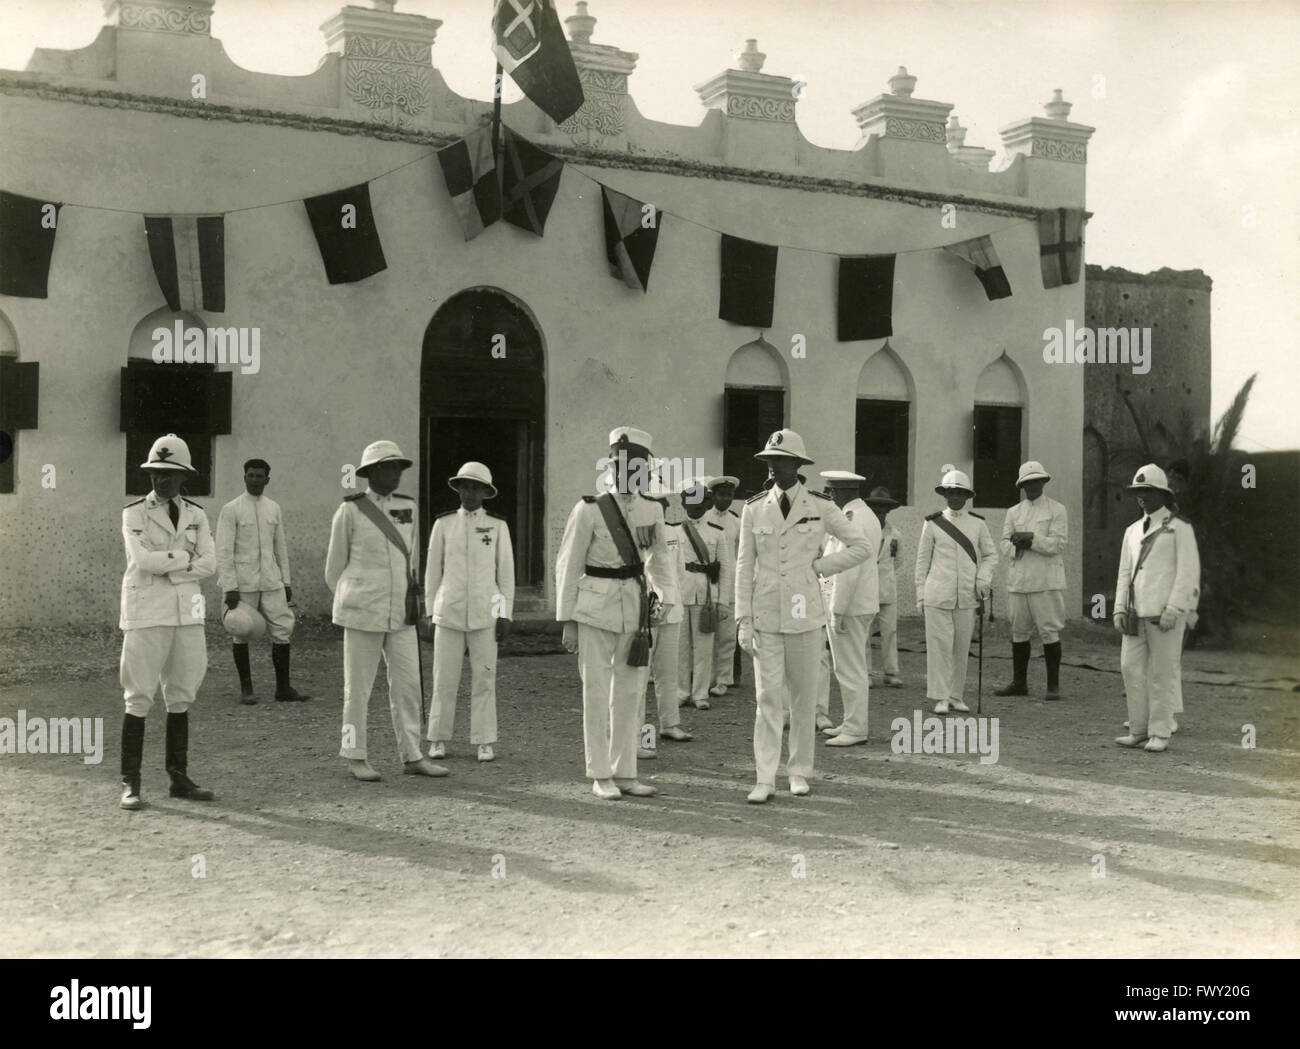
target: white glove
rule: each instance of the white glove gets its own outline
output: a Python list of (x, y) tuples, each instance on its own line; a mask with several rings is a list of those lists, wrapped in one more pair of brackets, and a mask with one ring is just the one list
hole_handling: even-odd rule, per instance
[(1159, 621), (1159, 629), (1163, 632), (1167, 632), (1173, 628), (1177, 622), (1178, 618), (1178, 614), (1167, 608), (1163, 611)]
[(1117, 611), (1113, 617), (1113, 624), (1115, 629), (1122, 633), (1125, 631), (1125, 619), (1126, 617), (1124, 611)]
[(745, 617), (740, 620), (738, 630), (738, 644), (744, 652), (752, 656), (755, 654), (753, 621), (751, 617)]
[(562, 639), (562, 644), (567, 653), (576, 653), (578, 650), (578, 624), (574, 621), (566, 621), (563, 626)]

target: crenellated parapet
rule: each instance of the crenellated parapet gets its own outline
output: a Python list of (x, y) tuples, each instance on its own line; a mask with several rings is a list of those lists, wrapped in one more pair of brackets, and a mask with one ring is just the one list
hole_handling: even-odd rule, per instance
[[(850, 110), (862, 135), (850, 151), (811, 144), (798, 129), (797, 108), (805, 82), (771, 70), (757, 40), (748, 39), (727, 68), (694, 84), (705, 116), (693, 127), (644, 118), (628, 88), (639, 55), (593, 39), (598, 20), (581, 1), (564, 21), (587, 102), (558, 127), (526, 98), (502, 107), (507, 124), (563, 156), (601, 166), (625, 166), (764, 181), (924, 203), (952, 198), (978, 209), (1023, 215), (1037, 208), (1084, 205), (1087, 148), (1093, 128), (1067, 120), (1071, 106), (1057, 90), (1043, 117), (1030, 117), (1001, 127), (1004, 164), (993, 170), (994, 150), (964, 144), (965, 130), (952, 115), (953, 103), (915, 97), (918, 78), (899, 66), (884, 91)], [(372, 0), (371, 6), (347, 5), (321, 26), (327, 50), (318, 68), (307, 76), (282, 76), (245, 70), (231, 61), (210, 29), (215, 0), (104, 0), (106, 24), (93, 44), (78, 50), (37, 49), (23, 73), (0, 72), (0, 92), (216, 119), (274, 123), (438, 145), (454, 140), (490, 118), (491, 102), (451, 92), (438, 70), (434, 45), (441, 21), (395, 10), (395, 0)], [(492, 59), (484, 44), (484, 95), (491, 85)]]

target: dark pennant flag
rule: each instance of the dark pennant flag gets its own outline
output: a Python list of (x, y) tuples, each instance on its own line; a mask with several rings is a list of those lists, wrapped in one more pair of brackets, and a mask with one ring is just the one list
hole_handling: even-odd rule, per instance
[(387, 268), (372, 212), (368, 183), (363, 183), (352, 187), (303, 200), (316, 239), (329, 282), (333, 284), (356, 282)]
[(837, 312), (837, 340), (848, 341), (882, 338), (892, 335), (892, 299), (895, 256), (891, 255), (843, 256), (839, 258)]
[(770, 327), (772, 322), (778, 252), (778, 247), (750, 241), (720, 233), (721, 254), (719, 318), (733, 323), (765, 329)]
[(622, 280), (629, 288), (646, 291), (663, 213), (654, 208), (649, 214), (644, 203), (602, 186), (602, 198), (606, 251), (612, 275)]
[(548, 214), (559, 187), (564, 163), (516, 134), (510, 128), (503, 128), (502, 214), (505, 221), (543, 237)]

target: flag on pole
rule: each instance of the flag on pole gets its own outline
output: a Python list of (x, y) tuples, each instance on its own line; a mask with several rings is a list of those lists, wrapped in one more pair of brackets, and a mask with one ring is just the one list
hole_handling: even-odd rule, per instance
[(49, 268), (57, 229), (58, 212), (62, 204), (0, 191), (0, 294), (18, 297), (46, 298)]
[(1012, 291), (993, 244), (990, 236), (982, 236), (944, 247), (945, 251), (958, 257), (970, 264), (984, 289), (988, 301), (1011, 296)]
[(839, 258), (837, 312), (837, 341), (865, 340), (887, 337), (892, 334), (892, 297), (895, 262), (895, 255), (845, 256)]
[(495, 0), (492, 21), (492, 48), (503, 71), (509, 74), (524, 94), (558, 125), (582, 107), (584, 96), (574, 61), (552, 0)]
[(606, 248), (611, 274), (620, 279), (631, 289), (646, 291), (656, 248), (662, 212), (648, 205), (602, 186), (602, 199)]
[(502, 216), (505, 221), (543, 237), (547, 217), (558, 188), (564, 163), (505, 127), (503, 131)]
[(438, 151), (438, 158), (453, 205), (462, 220), (466, 241), (471, 240), (501, 217), (501, 198), (493, 153), (492, 128), (487, 126)]
[(201, 309), (221, 313), (225, 308), (224, 239), (224, 217), (220, 215), (201, 217), (144, 215), (144, 226), (152, 264), (159, 287), (172, 311)]
[(721, 260), (719, 318), (733, 323), (765, 329), (771, 327), (772, 322), (778, 254), (778, 247), (746, 240), (721, 233)]
[(1082, 262), (1083, 232), (1083, 211), (1079, 209), (1060, 208), (1040, 213), (1038, 226), (1041, 270), (1043, 287), (1049, 289), (1065, 284), (1073, 284), (1078, 281)]
[(357, 282), (387, 268), (372, 211), (368, 183), (363, 183), (352, 187), (303, 200), (330, 284)]

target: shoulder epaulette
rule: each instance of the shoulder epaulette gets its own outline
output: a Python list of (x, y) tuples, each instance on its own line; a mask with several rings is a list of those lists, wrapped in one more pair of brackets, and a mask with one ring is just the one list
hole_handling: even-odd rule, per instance
[(503, 516), (493, 513), (489, 511), (485, 511), (486, 516), (498, 520), (505, 522), (506, 520)]
[(938, 519), (942, 516), (942, 511), (935, 511), (937, 512), (925, 516), (924, 520), (930, 521)]
[(720, 530), (725, 531), (724, 526), (718, 524), (712, 521), (709, 521), (705, 523), (710, 527)]
[(985, 520), (984, 516), (979, 514), (972, 511), (967, 511), (969, 515), (976, 518), (981, 520)]
[(364, 497), (365, 493), (364, 492), (358, 492), (352, 495), (346, 496), (343, 497), (343, 502), (348, 502), (355, 501)]
[(203, 509), (202, 505), (194, 501), (182, 496), (182, 501), (186, 503), (199, 509)]
[(405, 499), (410, 500), (414, 497), (399, 492), (392, 492), (392, 497)]
[(739, 518), (739, 515), (732, 509), (728, 508), (725, 512), (731, 515), (731, 516)]
[(591, 504), (596, 502), (596, 496), (592, 495), (586, 495), (582, 496), (582, 502)]
[(127, 504), (122, 508), (125, 509), (137, 505), (144, 502), (146, 497), (141, 497), (141, 498)]
[(765, 490), (753, 496), (746, 500), (747, 505), (758, 502), (766, 498), (769, 492)]
[(455, 510), (450, 510), (440, 513), (435, 516), (435, 520), (448, 516), (456, 514), (458, 512)]
[(830, 496), (816, 490), (808, 489), (808, 493), (813, 497), (829, 501), (833, 501)]

